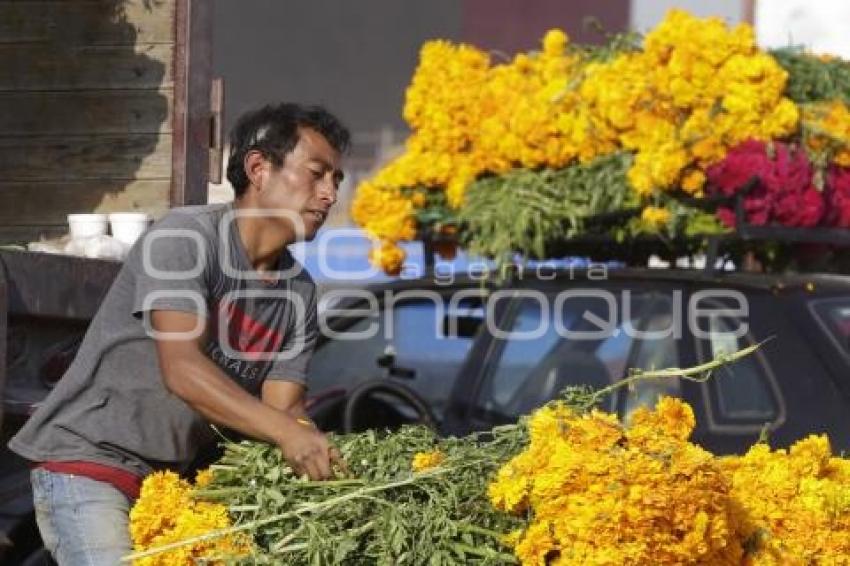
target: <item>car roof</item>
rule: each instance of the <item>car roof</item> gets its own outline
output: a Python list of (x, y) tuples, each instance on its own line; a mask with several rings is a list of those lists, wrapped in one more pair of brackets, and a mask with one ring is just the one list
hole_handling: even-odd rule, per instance
[[(715, 271), (691, 269), (661, 269), (618, 267), (607, 267), (604, 276), (600, 277), (602, 266), (594, 274), (592, 269), (581, 268), (572, 269), (564, 268), (545, 270), (545, 281), (532, 270), (520, 271), (514, 274), (510, 284), (525, 287), (532, 287), (538, 282), (544, 282), (550, 285), (562, 281), (587, 281), (592, 284), (604, 281), (662, 282), (714, 287), (721, 285), (744, 289), (762, 290), (777, 293), (791, 292), (801, 290), (811, 294), (821, 295), (850, 294), (850, 275), (807, 273), (770, 274), (750, 272)], [(428, 288), (449, 290), (484, 285), (494, 289), (500, 286), (495, 278), (460, 274), (450, 277), (432, 272), (416, 278), (402, 278), (391, 281), (358, 285), (354, 282), (326, 282), (319, 285), (322, 293), (335, 289), (363, 289), (376, 293)]]

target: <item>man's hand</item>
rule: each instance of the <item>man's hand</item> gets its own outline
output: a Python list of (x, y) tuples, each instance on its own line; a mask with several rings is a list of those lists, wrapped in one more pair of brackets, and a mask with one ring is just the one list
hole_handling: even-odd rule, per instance
[(290, 464), (297, 475), (307, 474), (311, 480), (322, 480), (334, 478), (334, 465), (346, 469), (338, 450), (328, 441), (327, 437), (312, 425), (299, 420), (298, 427), (293, 430), (287, 430), (278, 443), (285, 459)]
[[(308, 418), (304, 405), (305, 388), (300, 383), (283, 379), (267, 379), (262, 386), (262, 402), (285, 413), (296, 419), (300, 426), (294, 432), (290, 431), (277, 442), (283, 453), (284, 457), (298, 475), (307, 474), (312, 480), (334, 478), (333, 467), (337, 467), (344, 473), (348, 474), (348, 469), (339, 452)], [(328, 470), (328, 475), (324, 475), (324, 470)]]

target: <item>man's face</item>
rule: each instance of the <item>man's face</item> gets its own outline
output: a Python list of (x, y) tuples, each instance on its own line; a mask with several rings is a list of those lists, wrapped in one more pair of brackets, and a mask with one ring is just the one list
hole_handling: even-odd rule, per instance
[[(308, 128), (299, 129), (299, 141), (291, 152), (286, 155), (282, 167), (276, 168), (268, 162), (268, 171), (260, 195), (260, 205), (265, 209), (284, 209), (290, 211), (300, 222), (302, 226), (295, 226), (296, 239), (312, 240), (327, 217), (331, 208), (337, 202), (337, 191), (343, 176), (340, 166), (341, 156), (320, 133)], [(292, 224), (294, 219), (285, 218), (281, 221)]]

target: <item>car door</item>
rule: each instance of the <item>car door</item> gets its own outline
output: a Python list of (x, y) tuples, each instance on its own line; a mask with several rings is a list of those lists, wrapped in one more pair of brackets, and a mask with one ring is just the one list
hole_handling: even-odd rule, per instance
[[(777, 371), (768, 354), (778, 344), (769, 344), (754, 353), (715, 370), (706, 379), (682, 382), (683, 395), (694, 408), (697, 424), (691, 439), (715, 453), (742, 453), (761, 437), (783, 426), (788, 416), (787, 393), (783, 391)], [(721, 356), (759, 343), (778, 332), (782, 333), (783, 341), (791, 339), (783, 325), (780, 303), (756, 288), (708, 287), (692, 285), (688, 298), (687, 338), (679, 344), (686, 351), (687, 365), (692, 366), (708, 362)]]

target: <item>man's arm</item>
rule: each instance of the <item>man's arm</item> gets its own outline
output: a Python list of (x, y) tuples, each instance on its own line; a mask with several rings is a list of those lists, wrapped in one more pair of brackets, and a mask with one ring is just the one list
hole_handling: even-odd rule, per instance
[[(235, 430), (245, 435), (279, 445), (286, 459), (298, 474), (307, 473), (312, 480), (332, 478), (331, 461), (338, 459), (338, 453), (333, 449), (324, 435), (312, 427), (307, 427), (297, 421), (297, 417), (255, 398), (232, 381), (203, 351), (205, 336), (190, 339), (155, 339), (162, 377), (167, 388), (210, 421)], [(151, 322), (153, 329), (160, 333), (191, 333), (198, 323), (198, 316), (181, 311), (156, 310), (151, 312)]]
[(276, 409), (284, 412), (297, 419), (307, 419), (307, 415), (305, 407), (305, 387), (299, 383), (291, 381), (272, 379), (266, 379), (262, 387), (261, 397), (262, 402)]

